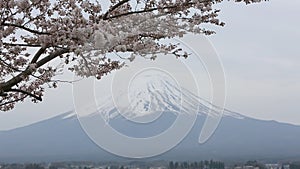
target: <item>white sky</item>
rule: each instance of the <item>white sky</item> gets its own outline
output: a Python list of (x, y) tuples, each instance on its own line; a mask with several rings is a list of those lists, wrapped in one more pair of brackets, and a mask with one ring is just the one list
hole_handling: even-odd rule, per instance
[[(275, 120), (300, 125), (300, 106), (298, 102), (300, 101), (300, 49), (299, 45), (300, 35), (299, 9), (300, 1), (296, 0), (290, 0), (286, 1), (278, 0), (271, 1), (247, 6), (231, 2), (223, 2), (220, 6), (222, 10), (221, 15), (222, 20), (226, 22), (225, 28), (216, 28), (217, 34), (209, 37), (216, 49), (223, 63), (226, 76), (227, 88), (227, 93), (226, 108), (233, 110), (245, 115), (261, 119)], [(59, 89), (49, 89), (45, 94), (43, 103), (35, 104), (28, 102), (18, 104), (14, 110), (9, 112), (4, 113), (0, 112), (0, 130), (6, 130), (29, 124), (38, 121), (72, 110), (73, 110), (72, 86), (69, 84), (61, 84)]]

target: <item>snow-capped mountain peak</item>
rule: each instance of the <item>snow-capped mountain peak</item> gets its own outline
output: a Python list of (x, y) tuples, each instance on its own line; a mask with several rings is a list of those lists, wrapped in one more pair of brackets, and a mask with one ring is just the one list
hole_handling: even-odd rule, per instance
[[(133, 119), (143, 117), (156, 118), (164, 112), (171, 112), (175, 114), (183, 113), (186, 114), (196, 113), (199, 115), (209, 115), (213, 116), (219, 114), (220, 108), (211, 104), (210, 102), (203, 99), (185, 88), (180, 86), (175, 80), (170, 78), (166, 76), (160, 75), (154, 74), (156, 75), (149, 75), (145, 76), (141, 79), (136, 79), (129, 83), (128, 91), (117, 91), (104, 101), (98, 104), (99, 108), (97, 113), (99, 113), (107, 120), (112, 119), (120, 115), (124, 116), (128, 119)], [(223, 115), (227, 116), (231, 116), (235, 118), (244, 118), (244, 116), (234, 112), (225, 109)]]

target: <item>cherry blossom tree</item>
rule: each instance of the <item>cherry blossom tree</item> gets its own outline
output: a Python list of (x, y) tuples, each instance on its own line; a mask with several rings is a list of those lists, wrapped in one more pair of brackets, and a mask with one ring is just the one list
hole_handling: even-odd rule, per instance
[[(133, 61), (136, 56), (154, 59), (158, 53), (173, 54), (177, 57), (187, 57), (186, 53), (181, 50), (176, 44), (165, 44), (160, 41), (164, 39), (180, 37), (187, 33), (211, 35), (214, 31), (205, 29), (206, 25), (224, 26), (223, 22), (219, 21), (218, 17), (219, 9), (215, 9), (215, 5), (224, 0), (109, 0), (105, 1), (91, 0), (0, 0), (0, 110), (5, 111), (13, 109), (16, 102), (22, 102), (28, 97), (34, 102), (41, 102), (45, 87), (57, 87), (58, 81), (53, 78), (60, 70), (49, 63), (58, 59), (63, 60), (63, 64), (70, 71), (83, 78), (93, 76), (98, 79), (110, 72), (123, 67), (126, 61)], [(118, 60), (110, 57), (110, 53), (122, 53), (128, 56)], [(235, 2), (243, 2), (247, 4), (264, 1), (262, 0), (235, 0)]]

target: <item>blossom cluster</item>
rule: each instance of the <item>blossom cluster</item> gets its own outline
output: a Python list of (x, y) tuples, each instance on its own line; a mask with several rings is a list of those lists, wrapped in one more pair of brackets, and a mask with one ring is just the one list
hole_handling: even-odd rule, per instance
[[(209, 35), (215, 32), (204, 28), (206, 24), (221, 26), (225, 24), (218, 19), (219, 9), (214, 9), (214, 5), (223, 1), (221, 0), (148, 0), (144, 1), (136, 0), (113, 0), (102, 2), (95, 0), (0, 0), (0, 110), (5, 111), (13, 109), (16, 102), (22, 101), (29, 96), (33, 102), (41, 101), (45, 87), (56, 87), (58, 82), (53, 79), (58, 70), (50, 63), (56, 59), (62, 59), (69, 70), (82, 77), (94, 76), (98, 79), (110, 72), (122, 68), (126, 60), (133, 61), (136, 56), (154, 59), (158, 53), (171, 53), (178, 57), (187, 57), (187, 53), (179, 54), (180, 50), (176, 44), (165, 44), (160, 40), (169, 38), (180, 37), (187, 33), (204, 34)], [(126, 53), (129, 57), (116, 59), (109, 57), (109, 53)], [(235, 2), (243, 2), (247, 4), (259, 2), (263, 0), (235, 0)], [(109, 4), (108, 9), (103, 8), (104, 4)]]

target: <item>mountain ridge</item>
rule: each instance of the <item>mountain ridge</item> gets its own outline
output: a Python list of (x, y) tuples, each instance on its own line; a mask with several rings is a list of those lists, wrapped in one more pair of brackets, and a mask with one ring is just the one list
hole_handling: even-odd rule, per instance
[[(199, 133), (205, 119), (203, 115), (198, 117), (194, 127), (183, 141), (173, 149), (161, 155), (150, 159), (180, 160), (184, 159), (188, 160), (207, 159), (235, 160), (239, 159), (243, 160), (250, 159), (275, 159), (300, 158), (300, 126), (284, 124), (274, 121), (257, 120), (252, 118), (238, 119), (231, 117), (224, 117), (219, 126), (213, 135), (206, 143), (200, 145), (197, 141)], [(23, 162), (34, 161), (89, 160), (96, 161), (108, 159), (113, 160), (129, 160), (125, 158), (118, 157), (107, 152), (99, 147), (89, 139), (82, 129), (78, 120), (71, 112), (73, 118), (63, 118), (70, 115), (70, 111), (50, 119), (20, 128), (4, 132), (0, 130), (0, 162), (14, 162), (18, 161)], [(139, 131), (132, 131), (132, 126), (126, 124), (120, 125), (117, 120), (116, 125), (112, 124), (117, 129), (124, 129), (120, 131), (133, 136), (137, 136)], [(173, 120), (166, 116), (166, 120)]]
[[(174, 122), (181, 109), (188, 115), (191, 113), (196, 113), (195, 123), (185, 138), (177, 145), (172, 149), (158, 156), (145, 159), (186, 160), (213, 159), (230, 160), (244, 159), (242, 160), (273, 159), (300, 158), (300, 126), (272, 121), (261, 120), (245, 116), (235, 112), (226, 109), (218, 126), (214, 133), (207, 142), (199, 145), (198, 138), (207, 116), (211, 115), (211, 109), (214, 116), (220, 108), (202, 100), (190, 92), (183, 91), (182, 89), (167, 83), (163, 80), (159, 79), (151, 84), (155, 85), (149, 88), (146, 80), (145, 85), (141, 85), (139, 89), (134, 88), (133, 95), (138, 97), (131, 97), (135, 99), (120, 105), (121, 110), (125, 110), (125, 114), (118, 114), (118, 109), (112, 100), (106, 100), (107, 102), (99, 106), (98, 110), (84, 116), (79, 115), (74, 111), (70, 111), (42, 121), (19, 128), (6, 131), (0, 131), (0, 162), (33, 161), (67, 161), (90, 160), (94, 161), (113, 160), (128, 160), (128, 158), (123, 158), (112, 154), (104, 150), (94, 143), (83, 130), (78, 116), (89, 122), (89, 125), (94, 126), (98, 123), (97, 118), (107, 118), (109, 124), (117, 131), (125, 135), (138, 138), (145, 138), (155, 136), (161, 133), (170, 127)], [(149, 147), (145, 147), (145, 151), (157, 146), (154, 144)], [(111, 142), (118, 144), (119, 140), (111, 140)], [(191, 107), (187, 102), (194, 103)], [(126, 96), (121, 93), (120, 98)], [(146, 119), (140, 119), (140, 117), (146, 117)], [(169, 90), (164, 88), (169, 86)], [(159, 89), (160, 93), (156, 91)], [(152, 121), (149, 123), (142, 123)]]

